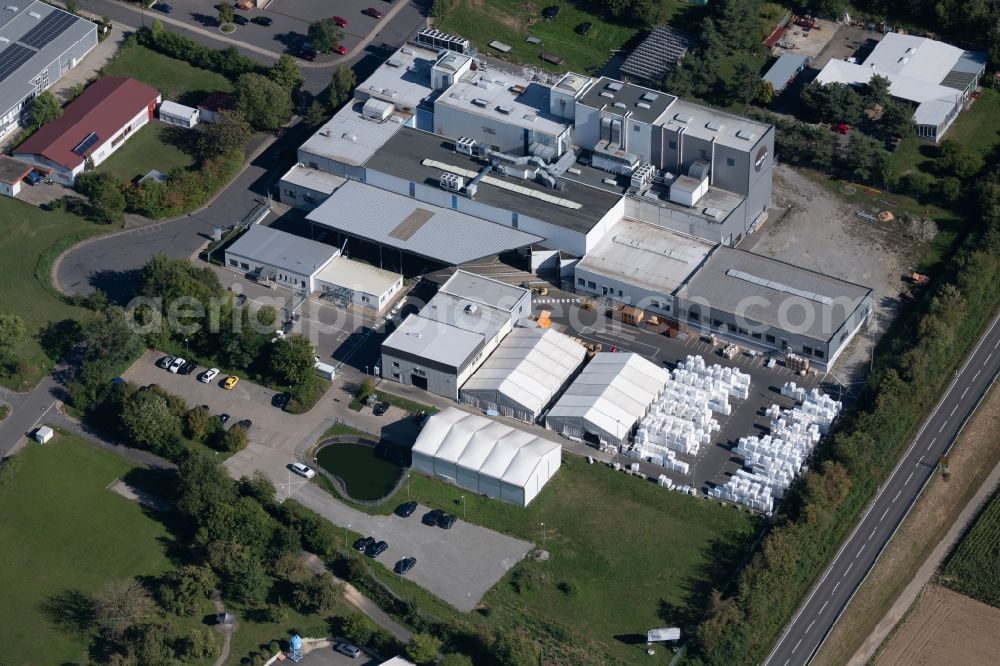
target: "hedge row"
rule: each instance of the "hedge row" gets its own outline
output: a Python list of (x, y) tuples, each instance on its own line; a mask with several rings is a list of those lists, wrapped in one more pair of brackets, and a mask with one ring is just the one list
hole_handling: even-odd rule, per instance
[(944, 390), (956, 370), (1000, 306), (1000, 176), (994, 176), (979, 187), (976, 218), (983, 219), (951, 261), (952, 273), (927, 295), (922, 308), (904, 313), (880, 342), (876, 367), (858, 401), (845, 413), (835, 434), (817, 452), (817, 464), (793, 489), (775, 517), (772, 529), (727, 596), (714, 597), (707, 620), (700, 626), (693, 648), (692, 663), (737, 664), (762, 662), (778, 636), (896, 462), (915, 431)]
[(214, 49), (204, 46), (185, 36), (165, 30), (161, 22), (155, 21), (152, 28), (144, 27), (138, 29), (134, 34), (135, 41), (139, 44), (163, 54), (188, 63), (196, 67), (217, 72), (235, 81), (241, 74), (254, 73), (266, 74), (267, 69), (251, 58), (243, 55), (234, 47), (227, 47), (223, 49)]

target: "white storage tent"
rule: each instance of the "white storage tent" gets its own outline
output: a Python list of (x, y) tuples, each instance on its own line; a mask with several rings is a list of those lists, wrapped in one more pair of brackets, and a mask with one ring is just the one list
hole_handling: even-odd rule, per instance
[(583, 360), (587, 350), (567, 336), (551, 329), (533, 328), (515, 328), (504, 340), (477, 372), (460, 389), (460, 400), (484, 410), (496, 410), (502, 415), (533, 423)]
[(521, 506), (529, 504), (561, 466), (561, 445), (496, 421), (452, 407), (430, 417), (424, 426), (412, 449), (412, 469), (454, 484), (467, 490)]
[(666, 369), (634, 353), (604, 352), (595, 355), (545, 417), (545, 426), (569, 438), (583, 440), (588, 433), (602, 442), (620, 446), (636, 423), (645, 415), (651, 405), (663, 391), (670, 376)]

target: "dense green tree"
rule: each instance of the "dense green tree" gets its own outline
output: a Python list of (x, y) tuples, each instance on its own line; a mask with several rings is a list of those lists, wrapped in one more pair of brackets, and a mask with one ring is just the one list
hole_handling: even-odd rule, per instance
[(170, 572), (165, 576), (161, 585), (157, 590), (157, 597), (160, 603), (165, 609), (178, 615), (191, 616), (200, 611), (205, 600), (215, 588), (217, 584), (217, 578), (209, 567), (194, 565), (186, 565), (178, 569)]
[(251, 477), (244, 476), (239, 479), (237, 486), (240, 495), (252, 498), (263, 506), (267, 506), (274, 502), (275, 492), (275, 487), (269, 476), (261, 470), (257, 470)]
[(169, 457), (176, 452), (181, 429), (179, 420), (171, 411), (166, 400), (154, 391), (137, 391), (125, 402), (121, 415), (121, 425), (126, 436), (131, 444)]
[(233, 6), (228, 1), (224, 1), (216, 5), (218, 13), (218, 19), (221, 25), (232, 24), (234, 17), (234, 13)]
[(257, 558), (247, 557), (237, 561), (223, 581), (222, 590), (225, 597), (241, 603), (257, 605), (263, 604), (266, 599), (270, 586), (270, 580), (262, 564)]
[(894, 138), (905, 138), (915, 134), (915, 124), (913, 120), (913, 109), (908, 103), (891, 101), (884, 105), (882, 115), (878, 122), (878, 127), (888, 136)]
[(199, 140), (199, 153), (203, 159), (238, 152), (242, 155), (252, 134), (252, 129), (240, 113), (232, 111), (222, 111), (217, 121), (208, 125), (202, 133)]
[(31, 100), (29, 108), (29, 127), (37, 128), (62, 116), (63, 112), (62, 105), (51, 91), (46, 90), (41, 92)]
[(288, 89), (294, 91), (299, 89), (303, 85), (304, 80), (296, 60), (291, 56), (287, 54), (282, 54), (269, 71), (268, 75), (271, 80)]
[(294, 594), (295, 602), (303, 613), (310, 614), (330, 611), (335, 607), (337, 602), (343, 595), (342, 587), (330, 574), (325, 572), (316, 574), (297, 585)]
[(178, 656), (186, 661), (204, 660), (211, 657), (215, 657), (219, 652), (217, 641), (212, 630), (206, 629), (192, 628), (181, 642)]
[(227, 452), (234, 453), (240, 451), (246, 447), (248, 442), (247, 433), (245, 429), (238, 425), (234, 425), (227, 430), (221, 439), (220, 445), (222, 449)]
[(348, 640), (357, 645), (364, 646), (368, 644), (371, 639), (373, 631), (372, 627), (368, 619), (359, 613), (351, 613), (342, 618), (340, 625), (340, 631)]
[(309, 24), (307, 31), (307, 35), (312, 48), (319, 52), (324, 53), (328, 52), (342, 41), (344, 36), (343, 30), (330, 18), (325, 18)]
[(757, 101), (761, 94), (762, 83), (759, 71), (753, 64), (745, 60), (741, 60), (736, 66), (734, 74), (728, 90), (729, 99), (747, 106)]
[(982, 168), (984, 163), (980, 154), (962, 144), (946, 138), (938, 147), (938, 154), (934, 161), (935, 170), (941, 175), (952, 176), (962, 180), (969, 179), (978, 173)]
[(494, 658), (499, 666), (539, 666), (541, 656), (538, 644), (523, 631), (519, 630), (503, 631), (496, 634), (492, 645)]
[(263, 75), (252, 73), (240, 75), (236, 85), (236, 106), (251, 127), (261, 131), (273, 131), (287, 122), (292, 117), (292, 104), (291, 91)]
[(13, 365), (17, 360), (17, 349), (26, 337), (26, 325), (21, 317), (12, 313), (0, 312), (0, 367)]
[(213, 513), (235, 502), (237, 497), (235, 484), (217, 458), (193, 452), (179, 463), (177, 477), (177, 507), (183, 517), (195, 525), (199, 525)]
[(155, 610), (155, 605), (148, 591), (142, 583), (135, 579), (109, 582), (95, 597), (95, 618), (97, 623), (106, 634), (115, 638), (123, 636), (127, 630), (144, 622)]
[(186, 436), (191, 439), (198, 442), (204, 442), (210, 431), (211, 416), (206, 408), (202, 406), (198, 406), (188, 411), (185, 417), (184, 424), (184, 431)]
[(119, 223), (123, 221), (126, 202), (122, 184), (113, 176), (103, 172), (86, 171), (76, 177), (75, 189), (89, 198), (94, 213), (98, 220), (105, 223)]
[(331, 83), (327, 90), (325, 99), (328, 111), (332, 113), (336, 112), (344, 103), (351, 99), (355, 87), (357, 83), (354, 71), (345, 65), (339, 65), (331, 77)]
[(439, 662), (439, 666), (473, 666), (473, 662), (468, 656), (458, 653), (446, 653)]
[(875, 74), (864, 87), (864, 97), (866, 104), (870, 107), (877, 105), (884, 107), (891, 100), (890, 92), (891, 80), (886, 76)]
[(442, 646), (442, 641), (431, 634), (423, 633), (415, 633), (412, 637), (410, 642), (404, 647), (404, 653), (407, 658), (419, 666), (430, 666), (438, 663), (438, 655)]
[(307, 108), (303, 121), (308, 127), (317, 127), (322, 124), (327, 120), (328, 116), (327, 112), (323, 104), (314, 99)]
[(271, 371), (278, 380), (289, 385), (301, 385), (312, 372), (315, 364), (315, 348), (305, 337), (298, 335), (292, 335), (280, 339), (274, 343), (271, 351), (270, 366)]

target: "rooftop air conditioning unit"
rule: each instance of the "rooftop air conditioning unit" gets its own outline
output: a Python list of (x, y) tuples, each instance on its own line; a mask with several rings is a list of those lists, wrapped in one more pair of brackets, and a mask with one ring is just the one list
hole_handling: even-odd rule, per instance
[(450, 172), (446, 172), (440, 176), (439, 180), (441, 188), (448, 191), (457, 192), (461, 191), (464, 185), (464, 180), (462, 177)]
[(455, 151), (459, 153), (472, 156), (475, 155), (477, 145), (475, 140), (465, 137), (460, 137), (456, 142), (455, 147)]
[(470, 303), (465, 306), (464, 311), (468, 314), (476, 314), (478, 311), (478, 307), (475, 303)]

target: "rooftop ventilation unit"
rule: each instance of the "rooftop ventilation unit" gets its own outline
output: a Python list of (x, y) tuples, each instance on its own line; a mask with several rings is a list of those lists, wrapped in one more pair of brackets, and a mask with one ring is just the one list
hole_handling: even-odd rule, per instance
[(355, 143), (357, 142), (357, 136), (353, 134), (345, 132), (346, 133), (342, 134), (342, 139)]
[(619, 82), (611, 82), (606, 85), (605, 88), (613, 92), (617, 92), (623, 89), (624, 84)]
[(687, 113), (678, 113), (674, 115), (674, 120), (680, 123), (686, 124), (693, 120), (693, 116)]
[(471, 103), (474, 105), (485, 108), (488, 104), (487, 100), (480, 98), (471, 99)]
[(462, 177), (450, 172), (440, 174), (439, 181), (441, 188), (448, 191), (458, 192), (464, 187), (464, 180)]
[(620, 102), (614, 102), (613, 106), (620, 109), (626, 109), (627, 107), (626, 103)]
[(650, 104), (641, 101), (636, 103), (636, 106), (640, 108), (647, 109), (647, 110), (651, 108)]
[(385, 64), (390, 67), (396, 68), (400, 68), (401, 67), (403, 63), (401, 61), (394, 59), (388, 59)]
[(500, 114), (509, 115), (513, 110), (510, 106), (500, 105), (495, 108)]
[(10, 40), (8, 38), (0, 36), (0, 44), (6, 44), (10, 43)]
[(33, 11), (28, 13), (28, 17), (29, 16), (36, 19), (36, 20), (41, 18), (41, 15), (36, 12)]
[(655, 93), (651, 92), (646, 92), (641, 95), (640, 99), (646, 102), (652, 102), (656, 101), (659, 97), (659, 95)]
[(470, 303), (465, 306), (464, 311), (468, 314), (476, 314), (479, 309), (477, 305), (473, 303)]
[(507, 83), (505, 80), (501, 79), (495, 79), (494, 82), (497, 85), (502, 87), (506, 87)]
[(524, 114), (523, 119), (529, 122), (533, 122), (537, 119), (537, 115), (533, 114)]
[(716, 220), (720, 220), (723, 216), (723, 212), (721, 209), (713, 207), (709, 207), (704, 210), (704, 213), (706, 216)]
[(407, 55), (413, 55), (414, 51), (413, 50), (409, 48), (404, 46), (405, 47), (400, 48), (400, 52)]
[(7, 5), (5, 8), (6, 10), (14, 12), (18, 12), (19, 11), (19, 7), (12, 5)]
[(755, 135), (751, 132), (742, 128), (741, 130), (737, 131), (736, 136), (741, 139), (749, 141), (753, 139)]
[(470, 156), (475, 154), (476, 145), (477, 145), (475, 140), (465, 137), (460, 137), (456, 142), (455, 147), (455, 151), (462, 154), (470, 155)]
[(614, 99), (614, 97), (613, 93), (607, 91), (603, 91), (599, 93), (600, 96), (609, 99)]
[(723, 127), (722, 124), (715, 121), (710, 121), (704, 126), (711, 131), (716, 132), (720, 131)]
[(464, 99), (464, 95), (458, 92), (453, 92), (449, 94), (449, 97), (455, 99), (460, 100)]
[(471, 45), (468, 39), (452, 35), (439, 30), (430, 28), (426, 28), (415, 34), (414, 41), (419, 44), (430, 47), (434, 49), (453, 51), (463, 54), (469, 53)]

